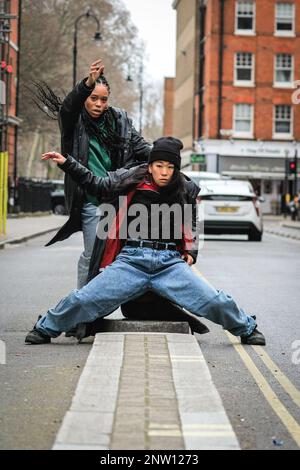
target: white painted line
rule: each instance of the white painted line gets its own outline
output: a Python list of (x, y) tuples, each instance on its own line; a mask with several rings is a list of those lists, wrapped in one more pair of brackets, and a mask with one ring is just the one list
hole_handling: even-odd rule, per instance
[[(240, 446), (225, 410), (221, 399), (212, 380), (209, 370), (200, 348), (194, 336), (190, 335), (181, 335), (181, 340), (179, 343), (177, 335), (167, 335), (170, 358), (172, 365), (174, 382), (178, 403), (182, 427), (180, 435), (182, 435), (185, 443), (185, 450), (240, 450)], [(150, 431), (156, 435), (166, 436), (178, 432), (175, 430), (152, 430)], [(187, 361), (179, 361), (173, 359), (186, 357)]]
[(100, 450), (109, 450), (110, 439), (113, 426), (114, 413), (116, 407), (120, 373), (123, 360), (124, 340), (124, 334), (102, 334), (96, 336), (94, 343), (79, 381), (72, 402), (70, 410), (66, 414), (53, 446), (53, 450), (72, 450), (76, 449), (81, 450), (91, 449)]

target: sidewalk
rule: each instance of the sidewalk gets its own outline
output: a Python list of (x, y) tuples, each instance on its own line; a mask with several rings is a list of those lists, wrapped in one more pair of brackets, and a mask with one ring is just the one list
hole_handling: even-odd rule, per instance
[(264, 217), (264, 232), (298, 240), (300, 240), (300, 221), (292, 221), (289, 215), (285, 219), (282, 215), (278, 216), (266, 215)]
[(208, 367), (195, 337), (189, 334), (155, 333), (98, 333), (80, 379), (70, 408), (65, 417), (53, 447), (54, 450), (196, 450), (210, 449), (239, 450), (240, 446), (223, 406), (221, 399), (213, 383)]
[(6, 235), (0, 235), (0, 249), (5, 247), (5, 245), (12, 244), (22, 243), (30, 239), (58, 230), (66, 221), (68, 217), (51, 214), (52, 215), (43, 215), (39, 216), (8, 218), (7, 225)]

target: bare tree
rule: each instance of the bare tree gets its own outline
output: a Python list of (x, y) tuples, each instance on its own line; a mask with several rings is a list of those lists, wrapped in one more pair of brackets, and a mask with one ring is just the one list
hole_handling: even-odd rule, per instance
[(153, 141), (162, 136), (163, 126), (163, 85), (161, 81), (152, 81), (145, 84), (144, 89), (144, 100), (143, 123), (143, 134), (146, 139), (150, 141)]
[[(34, 176), (38, 165), (38, 156), (40, 151), (52, 148), (60, 149), (60, 137), (57, 122), (49, 119), (33, 104), (32, 97), (33, 82), (38, 81), (45, 81), (61, 98), (72, 89), (72, 80), (73, 62), (72, 57), (74, 24), (77, 17), (87, 12), (87, 5), (86, 0), (23, 0), (22, 7), (22, 33), (20, 72), (20, 113), (23, 123), (20, 133), (19, 146), (20, 175), (26, 175)], [(134, 113), (138, 98), (138, 84), (134, 83), (134, 87), (129, 87), (126, 81), (127, 65), (132, 58), (140, 57), (143, 53), (141, 44), (138, 39), (137, 31), (131, 20), (130, 16), (123, 3), (116, 0), (89, 0), (89, 6), (100, 20), (102, 40), (99, 49), (92, 39), (96, 30), (96, 26), (90, 18), (83, 18), (79, 24), (78, 33), (78, 62), (77, 75), (78, 79), (83, 78), (87, 75), (90, 63), (97, 58), (102, 58), (106, 67), (105, 75), (110, 83), (112, 92), (111, 99), (112, 104), (126, 109), (129, 114)], [(137, 61), (133, 60), (133, 68)]]

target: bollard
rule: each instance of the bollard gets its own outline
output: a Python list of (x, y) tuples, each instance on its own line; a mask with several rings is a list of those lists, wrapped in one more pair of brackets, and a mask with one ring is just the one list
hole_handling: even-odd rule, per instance
[(0, 155), (0, 234), (6, 234), (7, 213), (8, 193), (8, 152), (1, 152)]

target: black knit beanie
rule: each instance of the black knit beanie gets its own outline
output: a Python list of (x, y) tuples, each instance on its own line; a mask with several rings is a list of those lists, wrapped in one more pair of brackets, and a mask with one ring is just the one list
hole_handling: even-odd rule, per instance
[(179, 170), (181, 166), (181, 158), (180, 151), (183, 147), (183, 143), (179, 140), (173, 137), (162, 137), (154, 141), (152, 150), (150, 152), (148, 163), (159, 160), (167, 161), (174, 164)]

